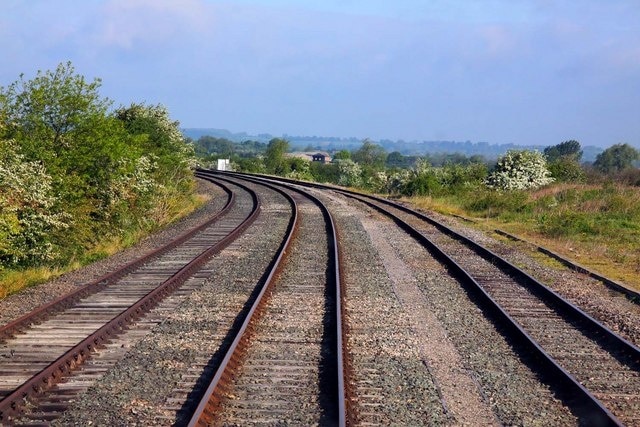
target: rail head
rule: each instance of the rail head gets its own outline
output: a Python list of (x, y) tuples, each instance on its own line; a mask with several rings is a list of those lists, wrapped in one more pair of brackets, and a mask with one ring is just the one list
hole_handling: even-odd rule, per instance
[(122, 332), (124, 328), (138, 319), (151, 309), (188, 279), (196, 270), (215, 254), (225, 248), (240, 236), (255, 220), (260, 212), (260, 203), (256, 194), (247, 187), (244, 188), (252, 195), (253, 205), (250, 214), (233, 230), (218, 242), (207, 249), (183, 267), (170, 278), (148, 293), (142, 298), (63, 354), (38, 373), (19, 386), (11, 393), (0, 400), (0, 423), (7, 421), (12, 415), (16, 414), (25, 403), (27, 399), (38, 394), (43, 390), (58, 382), (67, 374), (88, 358), (95, 349), (102, 344), (107, 342)]
[[(70, 293), (66, 294), (40, 306), (28, 313), (0, 327), (0, 342), (4, 341), (31, 324), (37, 323), (51, 314), (72, 306), (79, 300), (102, 290), (110, 283), (116, 281), (125, 275), (174, 248), (207, 227), (218, 221), (229, 212), (235, 203), (235, 195), (225, 184), (217, 183), (227, 196), (227, 200), (221, 210), (215, 215), (204, 223), (184, 233), (170, 242), (120, 267), (116, 270), (108, 273)], [(209, 181), (216, 183), (210, 177), (204, 177)]]
[[(332, 216), (329, 210), (323, 202), (315, 196), (290, 185), (277, 184), (277, 185), (302, 194), (308, 198), (320, 208), (326, 224), (332, 253), (330, 257), (333, 261), (332, 271), (333, 295), (335, 310), (334, 326), (336, 363), (335, 369), (336, 373), (336, 384), (333, 392), (336, 396), (338, 417), (336, 421), (339, 426), (346, 426), (348, 421), (353, 421), (346, 396), (346, 389), (345, 374), (347, 367), (345, 360), (346, 354), (344, 345), (345, 337), (343, 317), (344, 309), (341, 303), (344, 292), (341, 282), (341, 258), (337, 230)], [(213, 407), (217, 402), (215, 395), (219, 386), (225, 376), (225, 371), (233, 356), (230, 349), (215, 375), (203, 398), (190, 421), (189, 426), (205, 425), (213, 419)], [(294, 207), (297, 222), (297, 206), (295, 200), (285, 192), (260, 178), (243, 176), (244, 179), (277, 189), (288, 198)], [(262, 296), (272, 281), (275, 270), (272, 270), (260, 293), (260, 300), (255, 300), (250, 313), (254, 313), (262, 302)], [(240, 342), (245, 338), (239, 334), (232, 344), (234, 351), (240, 347)], [(248, 315), (243, 324), (241, 331), (243, 336), (251, 320)], [(289, 246), (292, 236), (288, 236), (283, 249)], [(276, 259), (281, 260), (283, 254), (278, 254)], [(209, 170), (207, 173), (212, 174)]]

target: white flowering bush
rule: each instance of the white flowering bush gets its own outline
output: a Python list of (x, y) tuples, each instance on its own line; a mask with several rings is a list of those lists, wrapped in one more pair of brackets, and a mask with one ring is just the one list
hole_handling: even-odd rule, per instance
[(539, 151), (523, 150), (511, 150), (499, 159), (496, 166), (487, 179), (486, 183), (489, 188), (500, 190), (526, 190), (539, 188), (554, 181), (547, 167), (546, 161), (543, 155)]
[(389, 177), (385, 171), (377, 171), (367, 178), (366, 187), (376, 192), (388, 192), (388, 183)]
[(0, 268), (22, 264), (30, 264), (53, 259), (55, 252), (49, 236), (51, 232), (66, 228), (69, 220), (65, 214), (54, 212), (55, 197), (52, 191), (52, 179), (46, 172), (42, 164), (35, 162), (26, 162), (12, 141), (0, 141)]
[(298, 180), (313, 180), (313, 177), (311, 173), (311, 162), (303, 159), (294, 158), (296, 159), (288, 159), (289, 167), (290, 169), (285, 175), (286, 178)]
[(134, 159), (124, 158), (119, 161), (118, 170), (122, 172), (113, 178), (109, 186), (105, 191), (105, 200), (107, 209), (114, 209), (119, 204), (124, 204), (130, 208), (156, 191), (159, 185), (153, 178), (153, 174), (157, 167), (154, 155), (147, 155)]
[(402, 169), (389, 175), (387, 182), (387, 192), (392, 194), (394, 193), (398, 194), (403, 192), (407, 185), (414, 175), (415, 173), (414, 171), (407, 169)]
[(361, 166), (357, 163), (350, 159), (342, 159), (337, 161), (339, 174), (338, 184), (344, 186), (357, 187), (362, 184), (362, 170)]

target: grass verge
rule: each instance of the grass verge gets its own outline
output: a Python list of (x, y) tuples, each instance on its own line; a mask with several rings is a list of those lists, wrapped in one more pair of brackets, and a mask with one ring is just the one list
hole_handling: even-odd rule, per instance
[(532, 192), (517, 192), (503, 193), (481, 190), (437, 197), (414, 197), (406, 200), (421, 208), (433, 210), (441, 213), (461, 215), (475, 220), (475, 226), (489, 232), (499, 228), (554, 251), (584, 266), (640, 291), (640, 188), (615, 185), (594, 186), (557, 184)]

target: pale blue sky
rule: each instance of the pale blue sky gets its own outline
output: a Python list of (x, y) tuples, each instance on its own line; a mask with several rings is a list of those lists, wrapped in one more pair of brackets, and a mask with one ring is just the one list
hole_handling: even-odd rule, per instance
[(0, 7), (0, 49), (3, 53), (0, 86), (9, 85), (22, 73), (29, 77), (69, 59), (86, 78), (100, 77), (103, 82), (101, 93), (119, 105), (134, 102), (163, 103), (184, 127), (216, 127), (238, 132), (422, 140), (462, 140), (549, 145), (576, 138), (584, 145), (608, 146), (624, 141), (640, 147), (640, 0), (474, 0), (340, 0), (242, 0), (238, 1), (178, 0), (2, 0)]

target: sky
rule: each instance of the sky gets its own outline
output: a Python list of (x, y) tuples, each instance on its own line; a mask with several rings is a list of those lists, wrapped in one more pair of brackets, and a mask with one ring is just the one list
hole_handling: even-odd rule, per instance
[(53, 70), (59, 64), (70, 60), (79, 75), (102, 80), (101, 95), (112, 100), (114, 107), (136, 103), (163, 104), (182, 127), (219, 128), (254, 134), (354, 137), (363, 139), (481, 141), (497, 144), (553, 145), (571, 139), (604, 148), (622, 142), (640, 147), (640, 0), (230, 0), (1, 0), (0, 5), (0, 86), (6, 87), (23, 75), (32, 79), (39, 70)]

